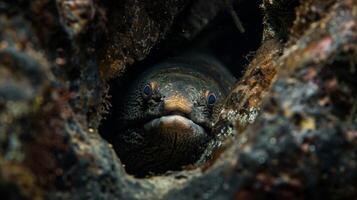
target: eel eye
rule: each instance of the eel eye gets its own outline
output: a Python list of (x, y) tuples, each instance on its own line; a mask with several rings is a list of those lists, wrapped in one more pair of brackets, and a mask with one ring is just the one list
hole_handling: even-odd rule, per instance
[(208, 105), (212, 106), (213, 105), (216, 103), (217, 99), (215, 94), (213, 93), (208, 93), (207, 97), (207, 101)]
[(146, 84), (144, 87), (142, 93), (143, 91), (143, 97), (146, 98), (150, 98), (151, 97), (153, 93), (152, 86), (150, 84)]

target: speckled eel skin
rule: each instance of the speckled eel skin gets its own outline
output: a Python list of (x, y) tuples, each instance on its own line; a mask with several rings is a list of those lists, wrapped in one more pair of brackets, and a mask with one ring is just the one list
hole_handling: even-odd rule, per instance
[(178, 170), (184, 166), (193, 164), (200, 158), (206, 147), (209, 140), (213, 138), (211, 131), (214, 121), (218, 114), (222, 103), (236, 80), (224, 66), (212, 57), (204, 55), (187, 55), (180, 57), (172, 58), (156, 65), (146, 71), (127, 87), (127, 93), (123, 95), (119, 115), (116, 122), (118, 127), (114, 132), (114, 147), (126, 169), (130, 173), (139, 175), (163, 173), (170, 170)]

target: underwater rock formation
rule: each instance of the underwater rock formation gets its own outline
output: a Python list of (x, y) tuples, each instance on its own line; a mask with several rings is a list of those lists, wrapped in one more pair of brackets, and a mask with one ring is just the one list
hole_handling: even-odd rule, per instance
[[(109, 141), (103, 139), (97, 128), (110, 110), (110, 82), (112, 78), (125, 79), (126, 72), (154, 53), (164, 53), (169, 49), (181, 49), (180, 42), (194, 40), (221, 13), (227, 12), (224, 1), (191, 1), (187, 0), (151, 1), (41, 0), (25, 1), (21, 0), (11, 1), (5, 0), (0, 2), (0, 190), (5, 199), (236, 199), (302, 199), (321, 198), (348, 199), (357, 195), (357, 142), (356, 66), (357, 50), (357, 3), (353, 0), (269, 0), (253, 3), (261, 7), (264, 26), (263, 40), (228, 97), (214, 128), (218, 140), (209, 145), (207, 161), (199, 167), (139, 179), (127, 174)], [(243, 0), (232, 2), (239, 16), (239, 7), (249, 1)], [(242, 19), (243, 26), (249, 26), (249, 20)]]

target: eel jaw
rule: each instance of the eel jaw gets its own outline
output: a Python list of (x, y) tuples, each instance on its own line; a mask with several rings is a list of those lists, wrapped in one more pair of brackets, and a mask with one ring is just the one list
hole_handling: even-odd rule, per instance
[(166, 136), (170, 137), (171, 134), (179, 134), (176, 136), (179, 138), (186, 139), (190, 140), (190, 138), (198, 138), (205, 137), (207, 133), (206, 132), (203, 127), (202, 127), (191, 120), (187, 118), (180, 115), (170, 115), (154, 119), (144, 125), (144, 130), (146, 131), (150, 131), (154, 130), (158, 131), (159, 134), (170, 134)]
[(136, 147), (131, 150), (124, 153), (124, 162), (126, 165), (126, 169), (136, 173), (141, 176), (149, 173), (158, 174), (164, 173), (168, 171), (172, 171), (181, 170), (183, 166), (193, 165), (200, 159), (205, 149), (210, 138), (205, 129), (188, 118), (185, 117), (178, 114), (172, 114), (153, 119), (145, 124), (142, 128), (144, 136), (144, 143), (139, 146), (123, 143), (126, 145), (130, 145), (130, 147)]

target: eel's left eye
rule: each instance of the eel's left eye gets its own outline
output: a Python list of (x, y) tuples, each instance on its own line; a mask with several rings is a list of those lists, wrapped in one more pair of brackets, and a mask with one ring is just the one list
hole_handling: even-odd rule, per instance
[(208, 105), (214, 105), (216, 103), (217, 99), (215, 94), (213, 93), (208, 93), (207, 97), (207, 101)]
[(143, 89), (143, 97), (146, 98), (150, 98), (151, 97), (153, 92), (152, 87), (150, 84), (146, 84)]

